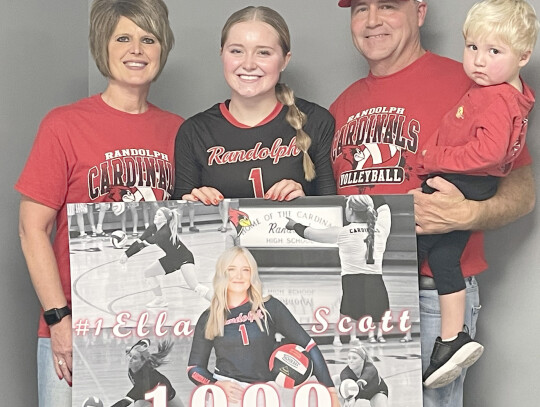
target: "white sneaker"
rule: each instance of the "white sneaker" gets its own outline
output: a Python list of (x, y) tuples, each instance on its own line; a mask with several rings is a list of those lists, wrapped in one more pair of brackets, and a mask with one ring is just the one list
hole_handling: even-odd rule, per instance
[(156, 296), (154, 299), (146, 304), (146, 307), (151, 308), (156, 308), (167, 307), (168, 305), (167, 301), (161, 296)]

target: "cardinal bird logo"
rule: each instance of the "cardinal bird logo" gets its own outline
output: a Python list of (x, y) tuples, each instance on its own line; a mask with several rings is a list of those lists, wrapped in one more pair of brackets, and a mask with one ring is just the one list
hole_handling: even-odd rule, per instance
[(401, 149), (394, 145), (388, 144), (367, 143), (359, 146), (343, 146), (343, 158), (351, 164), (353, 170), (359, 170), (382, 167), (397, 167), (401, 158)]
[(136, 202), (135, 194), (138, 188), (135, 187), (113, 186), (108, 194), (108, 198), (113, 201), (118, 202)]
[(112, 201), (119, 202), (132, 202), (149, 201), (153, 201), (157, 200), (153, 190), (149, 187), (136, 187), (138, 186), (129, 187), (118, 185), (120, 186), (112, 186), (110, 191), (108, 195), (108, 199)]
[(248, 215), (244, 212), (231, 208), (229, 210), (229, 220), (234, 226), (237, 232), (238, 237), (243, 232), (243, 228), (251, 226), (251, 222)]

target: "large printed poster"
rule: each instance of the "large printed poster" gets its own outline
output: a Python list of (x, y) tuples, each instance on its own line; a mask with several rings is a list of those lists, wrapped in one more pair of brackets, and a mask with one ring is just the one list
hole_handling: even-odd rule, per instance
[[(179, 201), (87, 205), (91, 210), (81, 210), (82, 204), (74, 204), (71, 213), (92, 213), (99, 223), (93, 237), (70, 232), (74, 348), (73, 406), (155, 406), (284, 406), (330, 406), (327, 388), (335, 386), (342, 406), (421, 407), (422, 400), (416, 248), (412, 197), (405, 195), (378, 196), (355, 196), (307, 197), (284, 203), (255, 199), (226, 200), (217, 207)], [(251, 301), (232, 302), (254, 284), (252, 274), (259, 274), (263, 307), (251, 310)], [(222, 330), (209, 339), (208, 324)], [(232, 392), (222, 385), (225, 380), (234, 383)], [(222, 307), (229, 301), (234, 304), (227, 310)], [(227, 391), (234, 395), (226, 400)]]

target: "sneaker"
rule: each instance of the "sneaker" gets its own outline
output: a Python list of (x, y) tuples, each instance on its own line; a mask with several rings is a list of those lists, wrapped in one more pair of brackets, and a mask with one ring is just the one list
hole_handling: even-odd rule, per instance
[(193, 226), (192, 226), (190, 228), (189, 226), (189, 231), (193, 233), (195, 233), (199, 232), (199, 229), (197, 227)]
[(404, 337), (400, 339), (400, 343), (407, 343), (412, 341), (412, 338), (408, 336), (404, 336)]
[(333, 346), (336, 347), (342, 347), (343, 345), (339, 337), (335, 337), (332, 343)]
[(436, 340), (430, 360), (430, 364), (423, 375), (423, 383), (426, 388), (435, 388), (442, 387), (454, 381), (461, 373), (463, 368), (469, 367), (477, 361), (483, 353), (484, 347), (479, 343), (475, 341), (465, 332), (460, 332), (455, 340), (447, 342), (443, 342), (439, 336)]
[(217, 230), (220, 232), (225, 233), (227, 230), (227, 228), (223, 226), (219, 227)]
[(166, 307), (169, 305), (168, 304), (165, 299), (161, 296), (156, 296), (154, 299), (146, 304), (146, 307), (151, 308), (157, 308)]
[(377, 339), (378, 342), (381, 343), (386, 343), (386, 339), (383, 336), (379, 336)]
[(377, 343), (377, 339), (373, 336), (368, 338), (369, 343)]

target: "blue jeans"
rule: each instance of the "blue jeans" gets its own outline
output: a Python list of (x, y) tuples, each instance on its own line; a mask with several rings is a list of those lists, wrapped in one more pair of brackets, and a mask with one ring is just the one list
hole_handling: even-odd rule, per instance
[(64, 379), (60, 380), (57, 375), (54, 369), (50, 338), (38, 338), (37, 360), (38, 370), (38, 391), (39, 407), (72, 407), (71, 388)]
[[(420, 319), (421, 339), (422, 361), (422, 372), (428, 367), (436, 336), (440, 336), (441, 322), (439, 299), (437, 290), (420, 290)], [(423, 397), (424, 407), (463, 407), (463, 385), (467, 369), (463, 369), (461, 376), (451, 383), (446, 386), (434, 389), (429, 389), (423, 388)], [(465, 325), (469, 328), (469, 333), (473, 339), (476, 332), (476, 324), (479, 311), (481, 307), (479, 303), (479, 291), (477, 282), (474, 277), (469, 277), (465, 279), (466, 287), (466, 304)]]

